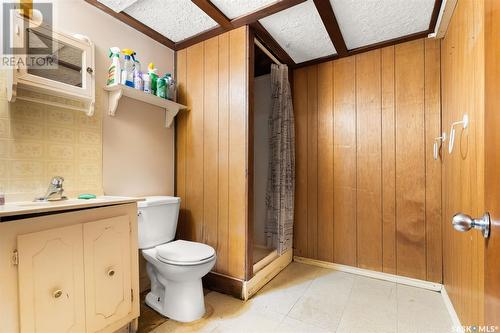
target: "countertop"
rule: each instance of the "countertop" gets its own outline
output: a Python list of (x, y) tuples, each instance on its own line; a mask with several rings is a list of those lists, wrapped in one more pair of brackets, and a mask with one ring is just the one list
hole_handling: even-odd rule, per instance
[(44, 213), (89, 208), (106, 206), (111, 205), (132, 203), (145, 200), (144, 199), (131, 197), (107, 196), (99, 196), (94, 199), (82, 199), (70, 198), (66, 200), (46, 202), (35, 202), (31, 201), (21, 202), (13, 202), (0, 206), (0, 219), (4, 217), (20, 215)]

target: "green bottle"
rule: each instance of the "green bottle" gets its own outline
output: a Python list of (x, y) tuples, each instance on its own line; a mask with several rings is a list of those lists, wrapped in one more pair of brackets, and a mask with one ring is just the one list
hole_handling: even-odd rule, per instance
[(157, 94), (157, 81), (158, 79), (157, 68), (155, 68), (153, 63), (150, 63), (148, 66), (148, 72), (150, 77), (151, 85), (151, 93), (155, 95)]
[(156, 96), (163, 98), (166, 98), (166, 89), (167, 83), (165, 79), (163, 78), (158, 78), (157, 81), (157, 85)]

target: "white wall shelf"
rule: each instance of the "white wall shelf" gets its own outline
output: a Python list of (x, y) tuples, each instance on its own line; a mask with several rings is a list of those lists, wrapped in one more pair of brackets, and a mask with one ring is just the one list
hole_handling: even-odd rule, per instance
[(120, 85), (106, 86), (103, 89), (108, 92), (109, 96), (108, 111), (108, 116), (114, 116), (116, 112), (119, 100), (124, 96), (150, 104), (165, 109), (165, 127), (169, 128), (173, 122), (174, 118), (180, 110), (187, 109), (187, 107), (177, 103), (151, 94), (147, 94), (142, 91), (124, 85), (118, 84)]

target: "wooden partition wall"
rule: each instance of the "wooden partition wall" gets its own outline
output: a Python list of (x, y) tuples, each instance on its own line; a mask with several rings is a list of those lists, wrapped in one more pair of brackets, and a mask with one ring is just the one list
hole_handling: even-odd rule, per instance
[(442, 42), (442, 79), (443, 127), (449, 132), (451, 123), (462, 119), (464, 113), (468, 114), (470, 121), (468, 129), (457, 131), (455, 148), (452, 154), (445, 153), (443, 164), (444, 279), (444, 284), (463, 325), (481, 325), (484, 319), (484, 237), (478, 232), (459, 233), (452, 228), (451, 219), (454, 214), (461, 212), (476, 217), (482, 216), (484, 212), (484, 148), (485, 76), (485, 41), (484, 37), (485, 21), (485, 9), (483, 0), (459, 0), (446, 35)]
[(440, 41), (422, 39), (296, 70), (293, 74), (293, 98), (296, 121), (296, 201), (294, 233), (294, 255), (438, 282), (442, 281), (441, 185), (441, 161), (433, 159), (433, 139), (440, 135)]
[(176, 119), (176, 195), (182, 198), (178, 229), (180, 238), (206, 243), (216, 248), (217, 260), (215, 271), (241, 280), (245, 279), (246, 271), (247, 221), (247, 152), (248, 86), (248, 29), (243, 27), (218, 36), (177, 52), (177, 78), (179, 86), (179, 102), (188, 106), (189, 110), (180, 112)]

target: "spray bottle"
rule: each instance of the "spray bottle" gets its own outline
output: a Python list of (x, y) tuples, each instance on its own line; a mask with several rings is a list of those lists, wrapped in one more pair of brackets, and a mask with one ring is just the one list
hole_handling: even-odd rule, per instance
[(122, 52), (124, 55), (124, 63), (121, 80), (123, 84), (133, 88), (134, 86), (134, 62), (133, 60), (135, 53), (133, 50), (129, 49), (123, 49)]
[(115, 85), (119, 84), (121, 81), (121, 70), (120, 53), (120, 49), (117, 47), (111, 47), (109, 50), (109, 56), (112, 60), (112, 62), (109, 67), (108, 70), (107, 84), (108, 86)]

